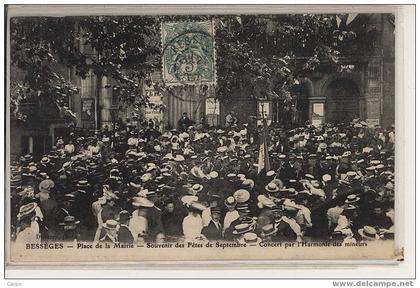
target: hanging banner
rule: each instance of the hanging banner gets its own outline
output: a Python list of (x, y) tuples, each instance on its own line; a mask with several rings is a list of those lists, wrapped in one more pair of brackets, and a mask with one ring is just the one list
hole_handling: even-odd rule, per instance
[(318, 127), (324, 122), (325, 113), (324, 108), (324, 103), (313, 103), (312, 109), (312, 113), (311, 122), (313, 126)]
[(206, 98), (206, 115), (220, 115), (220, 104), (218, 100), (214, 98)]
[(217, 126), (218, 124), (218, 115), (220, 115), (220, 104), (218, 100), (214, 98), (206, 98), (205, 107), (205, 115), (206, 113), (207, 124), (211, 127)]
[(95, 108), (95, 99), (93, 98), (82, 98), (81, 101), (81, 113), (82, 127), (85, 128), (91, 129), (95, 128), (95, 121), (96, 117)]
[(258, 101), (257, 104), (258, 107), (257, 112), (258, 110), (257, 124), (258, 126), (263, 125), (263, 119), (267, 119), (267, 125), (270, 126), (272, 121), (272, 102), (270, 101)]
[(162, 103), (163, 105), (162, 99), (162, 95), (156, 91), (156, 89), (152, 86), (154, 85), (149, 86), (145, 85), (144, 92), (149, 101), (149, 105), (144, 108), (144, 116), (146, 120), (151, 120), (155, 123), (156, 127), (160, 127), (162, 123), (163, 117), (163, 113), (161, 109)]
[(167, 85), (192, 85), (206, 83), (215, 83), (216, 74), (215, 69), (214, 27), (212, 21), (192, 21), (190, 22), (168, 22), (162, 24), (163, 69), (163, 79)]

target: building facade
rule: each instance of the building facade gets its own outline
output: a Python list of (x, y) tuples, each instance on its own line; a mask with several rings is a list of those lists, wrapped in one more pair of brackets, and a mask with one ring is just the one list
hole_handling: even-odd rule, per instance
[[(369, 123), (385, 126), (394, 125), (395, 95), (395, 54), (394, 25), (387, 14), (370, 14), (365, 25), (369, 28), (374, 28), (379, 33), (373, 44), (373, 54), (365, 55), (359, 50), (357, 54), (343, 56), (342, 62), (352, 68), (350, 72), (339, 72), (326, 69), (315, 72), (301, 80), (299, 85), (291, 92), (297, 95), (293, 113), (288, 119), (298, 126), (308, 121), (316, 125), (325, 122), (346, 122), (358, 117)], [(118, 101), (118, 96), (113, 88), (114, 81), (105, 77), (99, 79), (91, 72), (84, 79), (76, 75), (75, 71), (58, 65), (65, 76), (79, 88), (79, 93), (71, 96), (69, 100), (69, 106), (76, 116), (74, 124), (78, 129), (98, 129), (105, 126), (112, 126), (119, 118), (126, 122), (136, 122), (141, 118), (152, 119), (158, 123), (161, 128), (177, 128), (177, 123), (184, 112), (197, 123), (205, 121), (211, 126), (224, 125), (226, 115), (232, 111), (236, 114), (239, 123), (246, 123), (250, 116), (258, 116), (260, 107), (267, 107), (266, 114), (271, 122), (278, 122), (281, 118), (279, 104), (276, 100), (254, 98), (249, 86), (237, 91), (219, 103), (216, 99), (215, 85), (176, 86), (163, 92), (155, 90), (153, 86), (143, 85), (143, 93), (149, 96), (154, 102), (162, 104), (162, 110), (145, 109), (139, 111)], [(64, 134), (69, 123), (57, 112), (52, 114), (40, 130), (31, 124), (11, 123), (12, 155), (27, 153), (41, 154), (48, 150), (59, 135)], [(152, 82), (162, 82), (162, 76), (160, 70), (150, 75)], [(12, 70), (12, 77), (19, 77), (19, 71)], [(79, 49), (86, 49), (86, 53), (94, 53), (81, 44)]]

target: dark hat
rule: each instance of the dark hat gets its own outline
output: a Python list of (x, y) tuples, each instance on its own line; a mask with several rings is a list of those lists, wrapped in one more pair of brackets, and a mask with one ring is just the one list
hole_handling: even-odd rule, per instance
[(24, 157), (25, 161), (29, 161), (33, 158), (32, 155), (28, 154), (27, 153)]
[(331, 238), (334, 240), (343, 240), (345, 238), (345, 234), (341, 231), (337, 230), (338, 231), (334, 231), (331, 235)]
[(256, 219), (258, 218), (250, 217), (246, 216), (248, 217), (244, 217), (241, 219), (241, 223), (243, 223), (247, 224), (251, 226), (255, 224), (256, 223)]
[(119, 218), (116, 220), (120, 222), (120, 223), (128, 221), (131, 217), (130, 213), (128, 211), (124, 210), (119, 213)]
[(276, 228), (274, 224), (269, 224), (262, 227), (261, 237), (265, 237), (270, 236), (276, 233), (277, 233), (278, 229)]
[(217, 213), (221, 214), (222, 213), (220, 207), (216, 206), (217, 207), (211, 207), (211, 213)]
[(74, 202), (76, 197), (77, 196), (73, 193), (69, 193), (64, 195), (64, 200), (70, 202)]
[(76, 228), (76, 224), (77, 225), (81, 222), (76, 220), (74, 216), (65, 216), (64, 220), (61, 224), (60, 222), (59, 225), (64, 226), (65, 226), (65, 230), (67, 228)]

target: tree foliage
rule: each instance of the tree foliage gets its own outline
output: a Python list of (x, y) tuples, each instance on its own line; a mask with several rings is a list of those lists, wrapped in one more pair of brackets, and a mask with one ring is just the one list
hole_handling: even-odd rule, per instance
[[(216, 36), (216, 41), (218, 49), (218, 84), (217, 88), (219, 97), (229, 97), (235, 90), (248, 91), (251, 97), (270, 99), (281, 99), (287, 102), (291, 102), (290, 88), (299, 83), (302, 78), (308, 76), (323, 65), (339, 70), (343, 68), (340, 56), (349, 52), (349, 48), (354, 46), (358, 42), (363, 44), (362, 37), (348, 27), (338, 28), (336, 21), (336, 15), (308, 14), (281, 15), (253, 16), (248, 15), (236, 16), (226, 16), (220, 17), (219, 26)], [(370, 34), (371, 38), (369, 44), (373, 42), (373, 34)], [(247, 86), (251, 89), (243, 89)]]
[[(142, 93), (141, 83), (150, 81), (148, 75), (152, 72), (161, 69), (161, 60), (160, 25), (162, 21), (184, 21), (210, 19), (214, 21), (216, 29), (215, 37), (217, 53), (217, 82), (216, 89), (217, 97), (224, 99), (231, 97), (235, 90), (248, 91), (249, 96), (259, 98), (279, 99), (287, 105), (292, 102), (291, 88), (302, 79), (324, 64), (340, 69), (340, 57), (354, 42), (365, 43), (367, 36), (370, 44), (374, 35), (363, 26), (358, 32), (346, 28), (339, 28), (336, 23), (336, 15), (307, 14), (277, 15), (178, 16), (143, 17), (137, 16), (61, 17), (25, 17), (13, 18), (10, 23), (11, 55), (12, 66), (23, 72), (22, 77), (12, 77), (11, 102), (15, 115), (22, 120), (26, 117), (19, 108), (22, 103), (33, 102), (51, 101), (69, 113), (68, 96), (80, 92), (68, 76), (68, 71), (62, 67), (70, 68), (79, 76), (83, 78), (92, 73), (99, 78), (106, 76), (115, 79), (112, 89), (119, 95), (121, 101), (138, 105), (147, 105), (147, 98)], [(158, 83), (160, 89), (167, 89), (163, 83)]]

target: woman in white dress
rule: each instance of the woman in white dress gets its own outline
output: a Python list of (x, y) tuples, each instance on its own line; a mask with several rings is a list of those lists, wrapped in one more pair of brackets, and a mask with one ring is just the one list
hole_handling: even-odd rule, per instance
[(188, 214), (184, 219), (182, 225), (183, 229), (183, 233), (186, 241), (204, 237), (201, 233), (201, 232), (203, 228), (203, 221), (201, 215), (201, 214), (206, 208), (207, 207), (198, 202), (192, 202), (188, 207), (189, 212)]
[(129, 222), (128, 226), (132, 233), (134, 239), (134, 243), (144, 243), (147, 235), (148, 230), (147, 211), (148, 208), (153, 207), (153, 202), (143, 197), (134, 197), (134, 202), (131, 204), (136, 208), (133, 212)]

